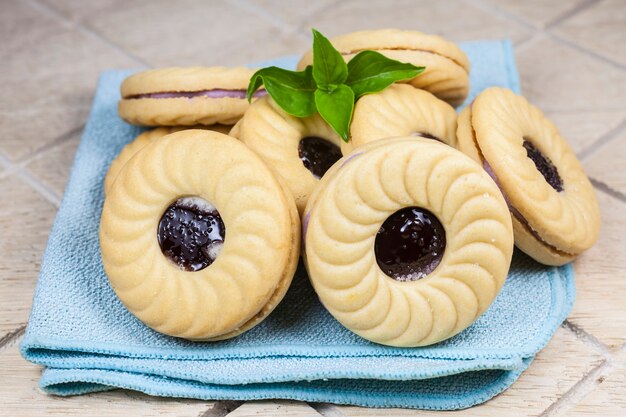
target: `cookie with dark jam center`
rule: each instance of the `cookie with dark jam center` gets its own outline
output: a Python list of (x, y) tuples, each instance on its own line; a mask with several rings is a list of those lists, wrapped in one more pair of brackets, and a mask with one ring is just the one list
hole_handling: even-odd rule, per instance
[(326, 139), (314, 136), (309, 136), (301, 139), (298, 146), (299, 157), (305, 167), (317, 178), (321, 178), (332, 165), (342, 157), (342, 155), (339, 147)]
[(385, 274), (398, 281), (414, 281), (425, 277), (435, 270), (442, 258), (446, 247), (446, 240), (445, 231), (441, 223), (434, 214), (422, 208), (416, 207), (407, 207), (396, 212), (387, 218), (379, 230), (375, 240), (375, 254), (378, 265)]
[(159, 244), (164, 255), (181, 269), (188, 271), (200, 271), (213, 263), (221, 249), (225, 236), (225, 227), (219, 212), (205, 201), (195, 198), (182, 198), (170, 205), (163, 215), (159, 223), (157, 236)]
[(551, 186), (554, 189), (559, 192), (563, 191), (563, 182), (559, 174), (557, 169), (553, 164), (550, 159), (543, 155), (540, 150), (535, 147), (532, 143), (525, 138), (523, 145), (527, 152), (527, 156), (533, 161), (537, 169)]

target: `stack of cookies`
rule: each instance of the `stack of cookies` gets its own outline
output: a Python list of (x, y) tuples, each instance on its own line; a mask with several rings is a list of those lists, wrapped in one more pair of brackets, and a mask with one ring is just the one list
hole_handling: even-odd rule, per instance
[[(244, 68), (202, 67), (157, 69), (134, 74), (122, 83), (119, 113), (130, 124), (154, 126), (125, 147), (111, 165), (105, 180), (105, 199), (100, 228), (102, 260), (111, 285), (125, 306), (147, 325), (161, 333), (193, 340), (222, 340), (246, 332), (267, 317), (284, 297), (302, 254), (310, 279), (323, 305), (345, 327), (370, 341), (393, 346), (424, 346), (444, 340), (466, 329), (491, 305), (506, 279), (514, 246), (545, 265), (563, 265), (593, 245), (599, 235), (599, 209), (593, 189), (572, 149), (541, 111), (510, 90), (494, 87), (485, 90), (457, 116), (454, 106), (464, 103), (469, 91), (469, 59), (456, 45), (442, 38), (413, 31), (383, 30), (350, 33), (330, 41), (346, 60), (363, 50), (375, 50), (390, 58), (427, 67), (421, 75), (359, 98), (353, 110), (349, 141), (344, 141), (319, 114), (301, 118), (288, 114), (261, 88), (249, 103), (245, 93), (254, 70)], [(311, 51), (303, 56), (298, 67), (304, 68), (313, 61)]]

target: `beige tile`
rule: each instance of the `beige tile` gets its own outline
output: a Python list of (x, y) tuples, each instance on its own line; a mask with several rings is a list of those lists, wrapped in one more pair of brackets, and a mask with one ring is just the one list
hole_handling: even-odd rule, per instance
[(626, 3), (622, 0), (606, 0), (600, 2), (568, 19), (562, 24), (557, 27), (555, 31), (559, 34), (581, 46), (591, 50), (625, 66), (626, 64)]
[(576, 278), (576, 286), (577, 294), (573, 310), (568, 320), (594, 336), (604, 343), (613, 348), (620, 346), (626, 342), (626, 293), (626, 280), (624, 276), (626, 265), (626, 220), (624, 216), (626, 204), (615, 199), (598, 190), (597, 195), (601, 209), (602, 223), (600, 238), (596, 245), (578, 258), (574, 263)]
[(73, 0), (40, 0), (53, 10), (55, 10), (67, 18), (75, 22), (80, 21), (111, 9), (118, 8), (123, 8), (126, 1), (124, 0), (103, 0), (95, 1)]
[(318, 0), (314, 1), (306, 0), (291, 0), (287, 1), (281, 0), (251, 0), (247, 3), (259, 8), (262, 13), (266, 13), (280, 19), (289, 25), (297, 25), (314, 13), (324, 11), (330, 6), (336, 3), (336, 0)]
[(613, 130), (626, 119), (626, 111), (569, 111), (550, 111), (546, 112), (546, 116), (557, 126), (561, 134), (573, 148), (576, 153), (589, 149), (600, 138)]
[(532, 41), (516, 53), (519, 72), (522, 80), (522, 90), (527, 98), (533, 103), (545, 111), (609, 111), (625, 109), (624, 100), (626, 96), (626, 72), (572, 48), (555, 40), (544, 37)]
[(507, 20), (470, 4), (459, 1), (399, 0), (391, 4), (384, 0), (366, 1), (350, 0), (352, 1), (337, 2), (336, 6), (312, 15), (306, 23), (306, 27), (314, 27), (328, 36), (333, 36), (357, 30), (388, 28), (396, 28), (414, 30), (441, 35), (455, 41), (464, 41), (469, 40), (511, 38), (515, 41), (519, 41), (530, 36), (528, 30), (518, 23)]
[(211, 1), (187, 0), (176, 2), (166, 0), (126, 2), (124, 7), (111, 9), (86, 19), (88, 25), (114, 42), (122, 46), (135, 55), (156, 66), (215, 65), (239, 65), (289, 54), (300, 54), (308, 45), (302, 38), (284, 35), (281, 30), (266, 19), (258, 16), (252, 12), (223, 1)]
[[(626, 129), (624, 129), (617, 138), (599, 149), (583, 162), (589, 176), (606, 184), (613, 189), (619, 191), (626, 196)], [(626, 238), (623, 242), (626, 244)]]
[(34, 417), (54, 415), (112, 417), (143, 416), (198, 416), (211, 407), (211, 402), (153, 397), (130, 391), (121, 390), (70, 397), (60, 397), (47, 395), (38, 388), (38, 382), (42, 368), (25, 361), (19, 354), (16, 342), (0, 351), (0, 403), (2, 407), (0, 415), (15, 417)]
[(67, 140), (60, 144), (36, 157), (25, 166), (32, 174), (56, 193), (57, 197), (61, 198), (69, 175), (76, 151), (82, 132), (77, 132)]
[(0, 97), (0, 149), (12, 160), (20, 159), (85, 122), (100, 70), (108, 68), (131, 67), (138, 65), (120, 52), (93, 38), (73, 30), (41, 12), (30, 7), (27, 2), (9, 2), (3, 5), (3, 11), (0, 15), (0, 37), (3, 41), (0, 47), (0, 84), (3, 93)]
[(558, 18), (580, 5), (585, 3), (586, 0), (561, 0), (557, 1), (551, 0), (526, 0), (522, 1), (516, 0), (486, 0), (487, 3), (512, 15), (522, 19), (526, 22), (540, 28), (544, 27)]
[(626, 409), (626, 369), (617, 369), (615, 372), (606, 377), (596, 389), (580, 402), (571, 410), (566, 413), (568, 417), (598, 416), (599, 417), (623, 417)]
[(14, 175), (0, 179), (0, 194), (2, 201), (0, 208), (0, 276), (0, 338), (4, 335), (13, 331), (27, 322), (33, 292), (41, 261), (43, 251), (56, 209), (54, 206)]
[[(434, 412), (396, 409), (386, 410), (385, 416), (494, 416), (538, 416), (552, 403), (558, 399), (583, 377), (590, 370), (601, 363), (602, 358), (589, 347), (575, 337), (573, 333), (563, 328), (559, 328), (554, 337), (545, 349), (541, 351), (531, 365), (509, 389), (485, 403), (465, 410), (450, 412)], [(356, 407), (340, 407), (341, 411), (348, 417), (362, 417), (379, 415), (379, 410)]]
[(289, 401), (251, 401), (243, 404), (228, 415), (228, 417), (272, 417), (276, 416), (309, 417), (320, 417), (320, 414), (316, 412), (313, 408), (303, 402)]

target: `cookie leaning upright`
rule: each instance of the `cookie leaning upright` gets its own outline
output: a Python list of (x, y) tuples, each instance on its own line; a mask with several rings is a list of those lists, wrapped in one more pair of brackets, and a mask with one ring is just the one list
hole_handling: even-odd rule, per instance
[(592, 186), (575, 154), (552, 122), (539, 110), (522, 97), (505, 88), (492, 87), (480, 94), (470, 106), (466, 107), (459, 118), (457, 134), (459, 149), (480, 163), (498, 184), (506, 198), (512, 215), (516, 246), (539, 262), (550, 265), (562, 265), (572, 260), (595, 243), (599, 235), (600, 221), (599, 206)]
[(238, 121), (249, 106), (246, 96), (246, 89), (254, 70), (241, 67), (234, 68), (218, 67), (174, 67), (144, 71), (130, 76), (121, 85), (121, 99), (118, 106), (119, 115), (129, 123), (144, 126), (174, 126), (211, 125), (217, 123), (232, 125)]
[[(425, 71), (412, 80), (406, 81), (415, 87), (426, 90), (455, 107), (461, 105), (469, 93), (469, 76), (470, 66), (468, 58), (462, 50), (453, 43), (439, 36), (426, 34), (421, 32), (392, 29), (381, 29), (383, 30), (362, 31), (342, 35), (331, 39), (332, 44), (344, 57), (348, 61), (359, 52), (365, 50), (371, 50), (376, 51), (392, 59), (413, 64), (417, 66), (425, 66)], [(301, 70), (313, 62), (313, 54), (310, 50), (301, 59), (297, 68)]]
[(281, 182), (257, 155), (236, 139), (216, 132), (201, 130), (184, 130), (152, 141), (126, 163), (119, 174), (104, 203), (100, 227), (100, 237), (103, 265), (112, 287), (122, 302), (136, 317), (155, 330), (173, 336), (196, 340), (218, 340), (233, 337), (255, 326), (271, 313), (284, 296), (294, 275), (299, 255), (300, 225), (294, 200)]
[(424, 90), (418, 89), (406, 84), (394, 84), (381, 92), (363, 96), (356, 103), (350, 130), (350, 146), (355, 147), (377, 140), (391, 137), (410, 136), (423, 137), (437, 140), (453, 147), (457, 147), (456, 138), (457, 115), (453, 107)]
[(350, 148), (318, 114), (301, 119), (290, 115), (283, 110), (269, 97), (263, 97), (252, 104), (241, 120), (231, 130), (230, 135), (238, 139), (254, 151), (282, 178), (294, 197), (301, 215), (310, 195), (321, 177), (325, 174), (326, 170), (342, 156), (342, 151)]

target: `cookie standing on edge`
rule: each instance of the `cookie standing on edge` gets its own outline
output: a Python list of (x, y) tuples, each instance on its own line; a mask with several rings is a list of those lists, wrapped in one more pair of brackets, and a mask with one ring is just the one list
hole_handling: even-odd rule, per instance
[(350, 143), (353, 148), (379, 139), (392, 137), (409, 136), (424, 137), (440, 141), (456, 148), (456, 122), (457, 116), (453, 107), (424, 90), (418, 89), (406, 84), (394, 84), (381, 92), (363, 96), (356, 103), (350, 130)]
[[(348, 61), (359, 52), (365, 50), (374, 50), (392, 59), (413, 64), (417, 66), (425, 66), (424, 72), (408, 82), (415, 87), (427, 90), (439, 98), (456, 107), (462, 104), (469, 93), (469, 77), (470, 65), (467, 57), (464, 52), (453, 43), (435, 35), (430, 35), (419, 32), (393, 29), (381, 29), (383, 30), (359, 31), (339, 36), (331, 39), (331, 43), (344, 57)], [(301, 59), (297, 68), (301, 70), (312, 64), (313, 54), (310, 50)]]
[(124, 166), (104, 203), (100, 228), (101, 253), (105, 271), (114, 290), (129, 311), (150, 327), (164, 334), (194, 340), (219, 340), (233, 337), (250, 329), (266, 318), (283, 298), (293, 277), (299, 256), (300, 223), (293, 198), (281, 182), (258, 156), (234, 138), (219, 133), (201, 130), (186, 130), (165, 136), (147, 145)]
[(553, 123), (548, 120), (540, 110), (532, 105), (524, 98), (505, 88), (491, 87), (480, 94), (471, 105), (465, 108), (459, 118), (457, 134), (459, 149), (481, 164), (498, 184), (508, 203), (513, 220), (516, 246), (536, 260), (547, 265), (563, 265), (593, 245), (598, 238), (600, 225), (600, 212), (594, 190), (574, 152), (562, 137)]
[[(249, 68), (203, 67), (174, 67), (144, 71), (130, 76), (121, 84), (121, 99), (118, 106), (119, 115), (129, 123), (142, 126), (184, 126), (222, 124), (232, 125), (240, 119), (249, 106), (246, 96), (246, 91), (250, 79), (255, 71)], [(256, 93), (257, 97), (265, 94), (264, 89)]]
[(305, 118), (297, 118), (286, 113), (268, 96), (254, 102), (241, 120), (231, 130), (230, 135), (239, 139), (261, 157), (284, 181), (295, 199), (298, 209), (301, 215), (312, 191), (327, 169), (342, 156), (341, 150), (349, 147), (318, 114)]
[(323, 304), (336, 319), (353, 332), (371, 341), (392, 346), (426, 346), (451, 337), (472, 324), (492, 303), (506, 279), (513, 250), (513, 234), (510, 215), (504, 199), (495, 183), (482, 168), (457, 150), (429, 139), (407, 137), (380, 140), (361, 146), (335, 164), (328, 172), (309, 200), (303, 222), (304, 258), (311, 281)]

